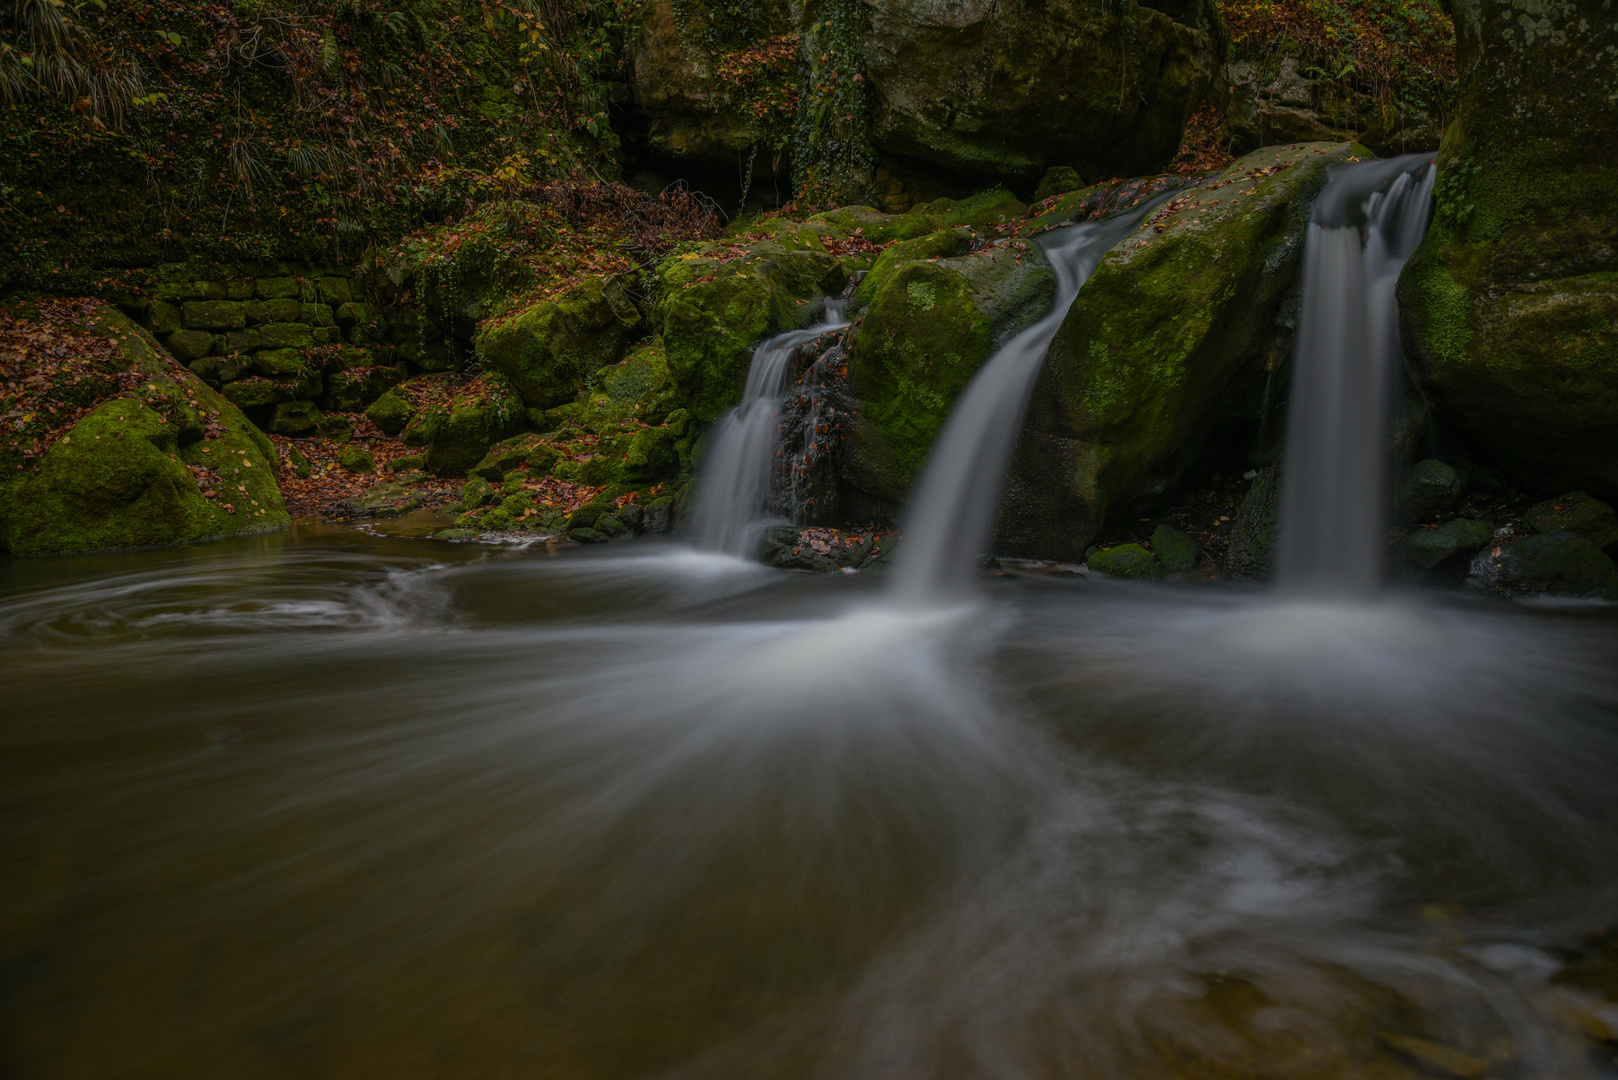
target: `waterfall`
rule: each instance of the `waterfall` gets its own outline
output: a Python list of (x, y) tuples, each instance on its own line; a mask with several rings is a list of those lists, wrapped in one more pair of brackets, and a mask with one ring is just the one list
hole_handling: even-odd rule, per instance
[(1050, 312), (997, 351), (972, 379), (938, 436), (903, 519), (904, 546), (895, 569), (894, 591), (902, 600), (920, 604), (963, 589), (973, 576), (977, 560), (992, 534), (1001, 483), (1013, 450), (1032, 389), (1051, 343), (1079, 290), (1108, 250), (1130, 233), (1165, 196), (1161, 196), (1136, 209), (1098, 222), (1083, 223), (1047, 233), (1037, 240), (1057, 276), (1057, 296)]
[(823, 334), (847, 326), (844, 301), (828, 300), (822, 321), (812, 326), (779, 334), (758, 345), (752, 358), (742, 402), (716, 424), (696, 511), (693, 533), (699, 548), (744, 558), (753, 557), (767, 513), (771, 477), (775, 460), (778, 408), (794, 351)]
[(1394, 291), (1400, 270), (1423, 236), (1430, 214), (1435, 171), (1430, 153), (1346, 166), (1332, 175), (1313, 210), (1304, 252), (1303, 301), (1293, 369), (1282, 485), (1277, 580), (1286, 589), (1303, 592), (1365, 595), (1379, 587), (1385, 543), (1386, 447), (1393, 376), (1401, 358)]

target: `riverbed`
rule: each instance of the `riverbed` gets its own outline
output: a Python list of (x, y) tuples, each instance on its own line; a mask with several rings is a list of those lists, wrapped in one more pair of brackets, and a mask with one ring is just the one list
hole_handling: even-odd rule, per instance
[(9, 1077), (1355, 1077), (1604, 1075), (1618, 1012), (1599, 995), (1601, 931), (1618, 916), (1618, 616), (1611, 605), (1484, 602), (1433, 593), (1392, 593), (1358, 605), (1289, 601), (1263, 589), (1129, 583), (1014, 568), (983, 578), (973, 602), (896, 606), (879, 574), (793, 575), (649, 540), (597, 549), (495, 548), (305, 527), (283, 534), (166, 550), (0, 562), (0, 786), (6, 858), (0, 893), (0, 1074)]

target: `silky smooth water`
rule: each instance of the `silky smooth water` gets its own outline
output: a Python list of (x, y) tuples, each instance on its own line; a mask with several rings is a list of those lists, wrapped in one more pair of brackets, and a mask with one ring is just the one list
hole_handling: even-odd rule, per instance
[(1426, 233), (1436, 172), (1431, 153), (1347, 165), (1334, 172), (1313, 209), (1305, 241), (1302, 302), (1288, 409), (1276, 570), (1278, 585), (1290, 591), (1315, 595), (1368, 596), (1381, 584), (1386, 547), (1388, 439), (1392, 387), (1401, 359), (1395, 291), (1401, 269)]
[(779, 410), (795, 351), (821, 335), (848, 326), (844, 301), (827, 299), (822, 319), (814, 325), (776, 335), (757, 345), (750, 365), (742, 401), (717, 422), (703, 471), (692, 533), (700, 548), (741, 558), (753, 558), (764, 529), (775, 520), (769, 513), (771, 482), (779, 439)]
[(1346, 609), (1242, 591), (1172, 589), (1090, 579), (996, 576), (958, 608), (892, 606), (877, 575), (796, 576), (649, 540), (605, 549), (506, 551), (303, 529), (283, 536), (122, 555), (0, 562), (0, 1075), (19, 1078), (160, 1077), (1409, 1077), (1419, 1077), (1407, 1040), (1463, 1055), (1491, 1076), (1601, 1076), (1584, 1024), (1611, 1007), (1555, 980), (1562, 952), (1618, 914), (1618, 621), (1611, 608), (1523, 606), (1404, 595)]
[(1033, 388), (1050, 346), (1079, 291), (1108, 251), (1138, 226), (1143, 218), (1166, 198), (1165, 194), (1138, 208), (1101, 221), (1081, 223), (1045, 233), (1035, 241), (1056, 276), (1056, 292), (1050, 312), (1003, 344), (981, 367), (958, 399), (931, 449), (921, 475), (907, 501), (902, 526), (905, 542), (897, 567), (894, 594), (899, 601), (913, 606), (954, 601), (967, 592), (975, 567), (991, 535), (1003, 481)]

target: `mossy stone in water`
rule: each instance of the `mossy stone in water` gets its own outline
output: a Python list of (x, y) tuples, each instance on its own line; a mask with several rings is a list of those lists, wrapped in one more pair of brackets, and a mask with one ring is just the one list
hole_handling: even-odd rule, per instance
[(601, 515), (594, 523), (594, 530), (606, 536), (611, 540), (624, 540), (632, 538), (634, 532), (615, 514), (610, 513)]
[(649, 502), (645, 508), (645, 532), (652, 535), (662, 535), (671, 532), (675, 522), (676, 508), (676, 500), (671, 496), (663, 496)]
[(1458, 555), (1471, 555), (1493, 538), (1493, 523), (1467, 519), (1454, 519), (1432, 528), (1419, 529), (1407, 537), (1403, 545), (1403, 554), (1408, 561), (1423, 570), (1429, 570)]
[(1611, 506), (1582, 492), (1574, 492), (1532, 506), (1524, 514), (1525, 524), (1536, 533), (1564, 531), (1580, 535), (1598, 547), (1607, 547), (1618, 542), (1618, 515)]
[(1193, 568), (1198, 558), (1198, 548), (1194, 540), (1186, 532), (1167, 524), (1160, 524), (1155, 528), (1150, 541), (1152, 549), (1166, 569), (1173, 572), (1184, 572)]
[(1505, 595), (1545, 595), (1618, 601), (1618, 566), (1590, 541), (1571, 532), (1554, 532), (1530, 537), (1511, 544), (1500, 544), (1486, 548), (1473, 560), (1465, 587), (1470, 590)]
[(1111, 576), (1135, 580), (1157, 581), (1164, 578), (1165, 570), (1154, 555), (1143, 546), (1130, 543), (1096, 552), (1088, 560), (1089, 569)]
[(1237, 580), (1263, 580), (1270, 577), (1279, 530), (1278, 508), (1280, 483), (1276, 466), (1268, 466), (1259, 471), (1239, 506), (1229, 531), (1223, 567), (1226, 574)]
[(1273, 372), (1291, 353), (1281, 304), (1298, 279), (1310, 211), (1333, 166), (1369, 152), (1352, 144), (1303, 144), (1266, 148), (1234, 162), (1209, 185), (1188, 189), (1105, 254), (1066, 314), (1035, 387), (1007, 486), (1016, 497), (1003, 499), (997, 551), (1071, 560), (1083, 553), (1117, 504), (1177, 486), (1212, 433), (1228, 423), (1246, 423), (1256, 413)]
[(1517, 6), (1492, 0), (1454, 0), (1458, 89), (1454, 120), (1439, 151), (1435, 217), (1426, 237), (1401, 273), (1398, 292), (1402, 339), (1414, 372), (1447, 425), (1532, 490), (1587, 490), (1604, 499), (1618, 498), (1618, 261), (1618, 71), (1618, 22), (1607, 0), (1575, 0)]
[(565, 534), (567, 539), (582, 544), (597, 544), (610, 542), (608, 536), (589, 527), (570, 528)]

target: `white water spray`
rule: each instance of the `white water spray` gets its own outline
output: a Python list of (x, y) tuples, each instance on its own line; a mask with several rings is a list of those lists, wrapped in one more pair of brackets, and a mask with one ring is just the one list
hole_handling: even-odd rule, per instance
[(978, 557), (991, 537), (1001, 486), (1032, 390), (1050, 345), (1077, 294), (1107, 251), (1124, 238), (1161, 199), (1155, 199), (1139, 209), (1101, 221), (1081, 224), (1046, 234), (1037, 240), (1057, 275), (1057, 294), (1050, 313), (1008, 342), (979, 370), (954, 407), (927, 460), (922, 477), (908, 503), (903, 523), (905, 544), (895, 569), (894, 593), (903, 601), (914, 604), (934, 602), (965, 590), (973, 576)]
[(742, 402), (722, 418), (716, 428), (696, 514), (693, 533), (699, 548), (745, 558), (754, 557), (762, 529), (770, 520), (768, 503), (778, 429), (779, 406), (794, 350), (825, 333), (847, 326), (844, 301), (827, 300), (823, 320), (813, 326), (776, 335), (757, 346), (752, 360)]
[(1314, 209), (1305, 246), (1302, 308), (1294, 364), (1282, 492), (1277, 581), (1288, 590), (1318, 594), (1368, 595), (1380, 582), (1384, 546), (1386, 450), (1392, 380), (1400, 356), (1394, 291), (1401, 268), (1420, 241), (1428, 224), (1435, 173), (1430, 153), (1348, 166), (1333, 174)]

